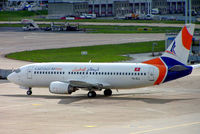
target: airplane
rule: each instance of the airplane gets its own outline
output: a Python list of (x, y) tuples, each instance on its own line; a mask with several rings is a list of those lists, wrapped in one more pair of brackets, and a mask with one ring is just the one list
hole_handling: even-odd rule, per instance
[(191, 74), (192, 70), (200, 67), (200, 65), (195, 65), (191, 66), (187, 65), (188, 58), (192, 42), (195, 24), (186, 24), (164, 53), (160, 57), (156, 58), (140, 63), (72, 63), (57, 62), (49, 63), (36, 63), (23, 66), (15, 70), (6, 78), (10, 81), (18, 85), (22, 88), (27, 89), (27, 95), (32, 95), (32, 87), (48, 87), (50, 92), (56, 94), (70, 94), (80, 89), (88, 91), (87, 97), (91, 98), (96, 97), (96, 91), (102, 91), (104, 88), (104, 96), (112, 96), (112, 89), (127, 89), (145, 87), (149, 86), (156, 85), (177, 79)]

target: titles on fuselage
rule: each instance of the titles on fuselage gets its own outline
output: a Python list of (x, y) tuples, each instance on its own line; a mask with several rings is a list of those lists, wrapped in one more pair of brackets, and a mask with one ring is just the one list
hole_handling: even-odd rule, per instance
[(87, 72), (91, 71), (95, 72), (99, 71), (99, 66), (98, 68), (88, 67), (89, 68), (83, 67), (85, 68), (76, 68), (71, 71), (73, 72), (86, 71)]
[(36, 67), (35, 70), (62, 70), (62, 68), (52, 67)]

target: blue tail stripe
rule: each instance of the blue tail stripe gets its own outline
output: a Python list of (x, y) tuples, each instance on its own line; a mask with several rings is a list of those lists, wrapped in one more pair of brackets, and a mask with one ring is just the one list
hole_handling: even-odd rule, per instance
[(168, 57), (161, 57), (161, 58), (164, 62), (168, 68), (168, 69), (174, 66), (175, 65), (182, 65), (187, 68), (187, 70), (181, 71), (174, 71), (176, 72), (167, 71), (167, 74), (164, 81), (163, 82), (163, 83), (166, 82), (179, 78), (183, 77), (187, 75), (191, 74), (192, 70), (192, 67), (190, 66), (185, 65), (180, 62)]

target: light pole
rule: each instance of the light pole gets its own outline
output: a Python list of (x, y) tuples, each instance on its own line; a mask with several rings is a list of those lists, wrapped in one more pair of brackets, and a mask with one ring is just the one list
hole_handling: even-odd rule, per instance
[(185, 24), (187, 24), (188, 20), (188, 0), (185, 0)]
[(192, 8), (191, 3), (192, 5), (191, 0), (189, 0), (189, 21), (190, 25), (192, 20), (191, 19), (191, 15), (192, 11), (191, 8), (191, 6)]

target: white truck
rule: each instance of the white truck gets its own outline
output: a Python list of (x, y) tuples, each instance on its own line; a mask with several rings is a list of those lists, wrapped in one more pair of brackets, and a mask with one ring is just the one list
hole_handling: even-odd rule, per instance
[(80, 18), (85, 19), (96, 19), (96, 14), (82, 14), (80, 17)]
[(153, 8), (151, 11), (151, 13), (157, 15), (155, 14), (159, 14), (159, 9), (157, 8)]
[(21, 22), (21, 23), (26, 25), (23, 27), (21, 28), (25, 31), (28, 31), (39, 30), (39, 27), (33, 20), (29, 19), (23, 19)]

